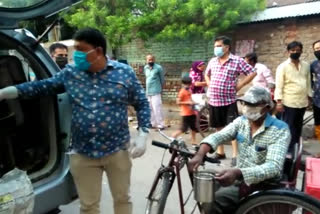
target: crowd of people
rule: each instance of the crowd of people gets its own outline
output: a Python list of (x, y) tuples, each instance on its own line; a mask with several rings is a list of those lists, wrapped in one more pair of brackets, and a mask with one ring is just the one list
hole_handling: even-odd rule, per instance
[[(190, 70), (189, 75), (192, 80), (190, 90), (191, 94), (206, 93), (210, 109), (210, 126), (216, 128), (218, 131), (238, 117), (238, 106), (236, 103), (237, 92), (247, 84), (251, 82), (251, 86), (259, 86), (265, 88), (269, 93), (275, 104), (274, 108), (271, 113), (288, 124), (290, 129), (291, 137), (291, 142), (289, 148), (289, 152), (293, 149), (295, 144), (300, 142), (304, 115), (307, 107), (312, 105), (314, 115), (315, 129), (315, 135), (320, 142), (320, 117), (319, 108), (320, 104), (319, 85), (319, 77), (320, 41), (314, 42), (313, 47), (316, 60), (310, 64), (300, 59), (303, 49), (303, 44), (295, 40), (287, 45), (287, 50), (289, 58), (278, 66), (275, 73), (276, 78), (274, 78), (272, 72), (266, 65), (259, 63), (257, 54), (253, 52), (247, 54), (242, 58), (234, 55), (230, 52), (231, 44), (231, 40), (227, 37), (222, 36), (215, 39), (215, 45), (214, 49), (215, 57), (210, 60), (206, 67), (204, 61), (194, 61)], [(213, 157), (220, 159), (225, 159), (226, 157), (222, 146), (219, 146), (216, 151)], [(233, 149), (232, 158), (232, 166), (236, 165), (237, 148), (235, 140), (232, 144)], [(243, 79), (239, 80), (239, 74), (248, 75)], [(192, 101), (190, 107), (194, 104)]]
[[(300, 139), (303, 117), (307, 106), (313, 104), (317, 138), (320, 139), (320, 41), (315, 42), (313, 46), (316, 59), (311, 65), (299, 59), (303, 50), (303, 45), (296, 41), (289, 43), (287, 47), (289, 58), (278, 66), (275, 81), (270, 70), (258, 61), (256, 53), (249, 53), (243, 58), (231, 53), (231, 39), (225, 36), (221, 36), (214, 39), (214, 56), (206, 65), (204, 61), (195, 61), (188, 75), (182, 78), (182, 87), (177, 98), (177, 104), (181, 106), (182, 124), (180, 129), (172, 135), (176, 137), (191, 128), (192, 144), (197, 144), (194, 107), (195, 103), (192, 99), (192, 94), (207, 93), (210, 115), (210, 126), (218, 130), (201, 141), (199, 150), (188, 166), (190, 170), (196, 170), (208, 152), (215, 152), (213, 157), (219, 159), (227, 158), (222, 144), (232, 141), (232, 167), (217, 174), (216, 179), (221, 184), (216, 193), (214, 206), (209, 206), (208, 214), (213, 209), (218, 213), (232, 213), (240, 199), (239, 190), (242, 185), (248, 186), (281, 177), (284, 161), (287, 154)], [(48, 79), (36, 80), (0, 89), (0, 101), (4, 99), (22, 99), (54, 95), (65, 92), (69, 95), (72, 108), (70, 167), (79, 195), (81, 214), (100, 214), (99, 204), (101, 195), (102, 174), (106, 172), (113, 198), (115, 214), (132, 214), (132, 203), (130, 197), (130, 179), (132, 164), (131, 159), (141, 157), (145, 152), (149, 128), (165, 129), (161, 96), (165, 82), (164, 70), (155, 60), (155, 55), (147, 54), (144, 69), (146, 81), (146, 90), (139, 82), (133, 69), (128, 65), (106, 58), (106, 40), (100, 31), (89, 27), (78, 31), (74, 36), (73, 64), (67, 64), (68, 48), (62, 45), (55, 45), (50, 48), (50, 54), (62, 70)], [(138, 126), (136, 138), (130, 142), (127, 105), (133, 105), (137, 113)], [(253, 85), (242, 97), (237, 97), (237, 92), (251, 81)], [(239, 116), (237, 102), (241, 102), (242, 116)], [(246, 75), (242, 80), (238, 81), (240, 74)], [(273, 116), (274, 109), (279, 113)]]

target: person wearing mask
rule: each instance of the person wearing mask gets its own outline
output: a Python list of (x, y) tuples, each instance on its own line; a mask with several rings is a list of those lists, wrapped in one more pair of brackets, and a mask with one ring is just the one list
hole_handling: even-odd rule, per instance
[(56, 62), (60, 69), (63, 69), (68, 63), (68, 47), (65, 45), (61, 43), (52, 43), (54, 44), (50, 45), (49, 50), (51, 56), (54, 61)]
[[(85, 28), (76, 32), (74, 36), (74, 51), (73, 55), (74, 65), (69, 64), (61, 71), (50, 78), (8, 87), (0, 90), (0, 101), (4, 99), (20, 99), (54, 95), (65, 92), (69, 95), (72, 108), (71, 137), (70, 168), (79, 196), (81, 214), (100, 214), (100, 207), (101, 189), (103, 173), (106, 172), (113, 199), (115, 214), (132, 214), (132, 204), (129, 193), (131, 169), (132, 163), (130, 159), (140, 157), (145, 153), (147, 136), (150, 125), (150, 108), (144, 90), (131, 67), (122, 63), (106, 59), (106, 39), (100, 31), (92, 28)], [(128, 113), (127, 108), (129, 104), (133, 105), (137, 113), (138, 125), (138, 136), (130, 143), (130, 137), (128, 123)]]
[(297, 41), (293, 41), (287, 45), (287, 49), (289, 56), (289, 58), (278, 66), (276, 72), (276, 78), (275, 99), (277, 103), (276, 110), (281, 113), (281, 119), (289, 125), (290, 131), (292, 136), (289, 148), (289, 152), (293, 151), (295, 143), (299, 143), (302, 131), (303, 122), (303, 118), (306, 110), (306, 107), (310, 105), (312, 94), (310, 79), (310, 64), (300, 59), (300, 57), (303, 51), (303, 47), (302, 43)]
[(158, 129), (163, 130), (165, 127), (162, 106), (162, 100), (161, 96), (165, 81), (164, 76), (164, 72), (162, 66), (156, 63), (155, 62), (155, 58), (152, 54), (148, 54), (146, 57), (146, 63), (147, 63), (144, 67), (144, 73), (146, 77), (146, 92), (148, 100), (150, 104), (151, 114), (151, 121), (152, 127)]
[[(236, 92), (251, 81), (255, 77), (256, 73), (253, 67), (247, 63), (240, 57), (236, 56), (231, 53), (231, 39), (225, 36), (220, 36), (215, 39), (214, 44), (214, 53), (215, 57), (210, 60), (205, 72), (205, 77), (208, 87), (208, 93), (207, 91), (210, 116), (210, 125), (218, 131), (219, 131), (238, 116), (238, 111), (236, 101)], [(213, 158), (224, 159), (226, 158), (223, 145), (219, 145), (213, 157)], [(232, 144), (233, 150), (231, 166), (236, 166), (237, 146), (237, 142), (233, 140)], [(238, 78), (241, 73), (247, 76), (241, 82), (237, 83)]]
[(215, 200), (212, 205), (206, 206), (206, 213), (227, 214), (234, 213), (238, 206), (241, 199), (254, 191), (263, 189), (268, 184), (266, 181), (275, 181), (281, 178), (287, 151), (290, 140), (290, 132), (287, 124), (271, 116), (269, 112), (273, 107), (274, 104), (269, 92), (265, 88), (257, 86), (252, 86), (244, 95), (238, 99), (243, 106), (243, 114), (221, 130), (210, 135), (201, 141), (199, 150), (193, 158), (189, 161), (188, 165), (189, 171), (195, 171), (202, 163), (204, 156), (209, 152), (215, 151), (219, 145), (232, 140), (237, 140), (239, 147), (239, 160), (236, 167), (223, 170), (215, 174), (216, 187), (215, 192)]
[[(318, 40), (313, 43), (314, 56), (315, 54), (316, 59), (312, 63), (310, 67), (311, 75), (311, 83), (313, 90), (313, 109), (314, 119), (315, 131), (315, 135), (318, 141), (320, 142), (320, 40)], [(320, 159), (320, 154), (319, 152), (316, 156)]]
[(189, 75), (192, 80), (191, 91), (192, 94), (201, 94), (205, 93), (205, 88), (207, 85), (207, 84), (204, 78), (205, 63), (202, 61), (196, 61), (192, 63), (192, 66), (190, 70)]

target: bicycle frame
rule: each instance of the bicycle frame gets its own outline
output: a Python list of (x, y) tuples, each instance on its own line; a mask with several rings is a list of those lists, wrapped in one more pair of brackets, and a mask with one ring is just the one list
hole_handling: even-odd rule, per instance
[[(171, 154), (172, 152), (171, 157), (167, 166), (164, 166), (158, 170), (157, 174), (153, 183), (150, 191), (148, 195), (148, 199), (151, 199), (153, 191), (155, 191), (157, 185), (162, 175), (166, 172), (171, 172), (172, 174), (172, 179), (170, 187), (170, 191), (172, 187), (175, 179), (176, 178), (177, 178), (179, 201), (180, 210), (181, 214), (185, 213), (184, 207), (184, 203), (182, 191), (181, 177), (180, 173), (181, 167), (181, 162), (179, 161), (185, 161), (185, 159), (189, 159), (179, 154), (177, 150), (173, 149), (172, 148)], [(189, 177), (191, 182), (192, 187), (193, 185), (193, 174), (188, 170)], [(201, 211), (201, 207), (199, 202), (197, 202), (197, 206), (198, 206), (200, 213)]]

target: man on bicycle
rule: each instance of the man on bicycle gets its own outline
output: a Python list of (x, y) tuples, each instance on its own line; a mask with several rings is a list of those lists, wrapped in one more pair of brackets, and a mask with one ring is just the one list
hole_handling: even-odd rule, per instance
[(269, 92), (264, 88), (257, 86), (253, 86), (243, 96), (238, 99), (243, 106), (243, 116), (239, 117), (219, 132), (210, 135), (202, 140), (199, 151), (189, 162), (189, 170), (196, 170), (198, 166), (202, 163), (204, 156), (209, 152), (213, 152), (219, 145), (232, 140), (237, 140), (239, 149), (239, 160), (236, 167), (224, 170), (216, 174), (215, 180), (220, 184), (215, 194), (215, 202), (208, 213), (215, 211), (215, 213), (231, 213), (236, 210), (241, 197), (240, 192), (240, 187), (249, 187), (253, 184), (257, 184), (265, 180), (276, 179), (281, 177), (284, 162), (290, 140), (290, 132), (287, 124), (271, 116), (269, 112), (273, 107), (273, 103)]

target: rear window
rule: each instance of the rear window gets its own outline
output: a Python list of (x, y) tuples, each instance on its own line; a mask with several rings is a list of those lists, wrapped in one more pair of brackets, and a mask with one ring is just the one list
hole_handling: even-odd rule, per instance
[(36, 5), (42, 2), (49, 1), (47, 0), (1, 0), (0, 3), (0, 7), (5, 8), (17, 8), (15, 9), (22, 8), (31, 7)]

